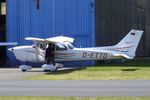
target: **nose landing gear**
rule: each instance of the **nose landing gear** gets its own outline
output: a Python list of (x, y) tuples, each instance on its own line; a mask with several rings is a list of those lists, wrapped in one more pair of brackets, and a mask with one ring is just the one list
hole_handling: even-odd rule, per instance
[(28, 71), (26, 70), (31, 70), (32, 68), (32, 66), (26, 65), (20, 65), (19, 67), (22, 71), (23, 72)]

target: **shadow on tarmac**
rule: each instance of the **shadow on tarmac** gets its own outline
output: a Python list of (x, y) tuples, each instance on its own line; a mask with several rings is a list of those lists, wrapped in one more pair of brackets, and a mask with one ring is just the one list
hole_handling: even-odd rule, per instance
[(86, 68), (84, 67), (80, 67), (76, 68), (73, 68), (63, 69), (51, 72), (48, 72), (44, 75), (50, 75), (48, 74), (55, 75), (59, 75), (63, 74), (72, 73), (72, 72), (82, 70)]
[(136, 71), (141, 69), (135, 68), (130, 68), (128, 69), (123, 69), (120, 71)]
[(76, 71), (85, 69), (85, 67), (74, 67), (72, 68), (61, 68), (56, 71), (52, 71), (46, 72), (41, 69), (35, 69), (27, 71), (28, 72), (36, 72), (34, 73), (38, 72), (41, 73), (39, 72), (44, 73), (46, 74), (44, 75), (49, 75), (49, 74), (53, 75), (57, 75), (70, 73)]

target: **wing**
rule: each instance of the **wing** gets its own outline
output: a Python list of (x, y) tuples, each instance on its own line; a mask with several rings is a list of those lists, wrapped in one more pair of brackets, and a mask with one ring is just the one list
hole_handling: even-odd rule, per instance
[(11, 45), (17, 45), (17, 42), (0, 42), (0, 46), (4, 46)]
[(68, 42), (73, 43), (74, 42), (74, 38), (67, 37), (63, 36), (57, 36), (59, 37), (55, 37), (43, 39), (39, 38), (29, 37), (25, 38), (25, 40), (29, 40), (39, 42), (52, 43), (59, 43)]
[(28, 37), (26, 37), (25, 40), (27, 40), (39, 42), (45, 42), (45, 40), (40, 38)]
[(67, 37), (63, 36), (57, 36), (59, 37), (55, 37), (44, 39), (48, 42), (57, 43), (61, 43), (68, 42), (73, 43), (74, 42), (74, 38)]

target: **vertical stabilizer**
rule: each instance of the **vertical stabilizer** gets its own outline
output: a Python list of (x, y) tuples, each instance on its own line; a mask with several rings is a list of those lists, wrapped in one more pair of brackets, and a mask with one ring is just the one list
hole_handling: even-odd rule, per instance
[(119, 51), (123, 52), (129, 56), (132, 57), (136, 56), (135, 55), (136, 50), (138, 46), (140, 40), (143, 33), (143, 31), (141, 30), (131, 30), (118, 44), (114, 46), (115, 48), (119, 49)]

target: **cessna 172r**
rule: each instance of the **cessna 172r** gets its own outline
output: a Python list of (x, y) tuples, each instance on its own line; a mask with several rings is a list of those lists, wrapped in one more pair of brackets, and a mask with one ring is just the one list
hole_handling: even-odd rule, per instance
[[(84, 48), (76, 48), (70, 43), (73, 43), (74, 39), (69, 37), (61, 36), (43, 39), (39, 38), (29, 37), (25, 38), (25, 40), (30, 40), (34, 42), (34, 44), (29, 46), (19, 46), (12, 48), (8, 49), (13, 52), (16, 58), (17, 59), (23, 62), (43, 62), (47, 63), (45, 64), (41, 67), (45, 70), (43, 71), (54, 71), (58, 68), (63, 66), (64, 65), (60, 63), (62, 62), (81, 61), (100, 60), (119, 59), (125, 58), (128, 59), (132, 59), (135, 57), (135, 53), (140, 40), (142, 35), (143, 31), (139, 30), (131, 30), (119, 43), (113, 46), (98, 47)], [(27, 65), (22, 65), (20, 66), (19, 66), (22, 71), (26, 71), (32, 68), (31, 66)]]

